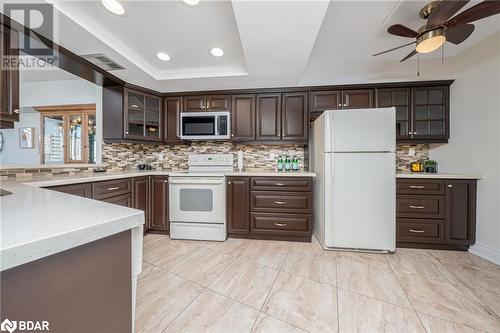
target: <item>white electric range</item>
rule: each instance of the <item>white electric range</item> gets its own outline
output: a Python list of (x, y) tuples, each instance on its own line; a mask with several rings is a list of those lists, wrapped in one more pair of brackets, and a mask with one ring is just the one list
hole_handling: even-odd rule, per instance
[(233, 154), (194, 154), (189, 156), (188, 163), (188, 172), (170, 175), (169, 198), (170, 238), (178, 239), (224, 241), (226, 237), (226, 190), (224, 172), (233, 171)]

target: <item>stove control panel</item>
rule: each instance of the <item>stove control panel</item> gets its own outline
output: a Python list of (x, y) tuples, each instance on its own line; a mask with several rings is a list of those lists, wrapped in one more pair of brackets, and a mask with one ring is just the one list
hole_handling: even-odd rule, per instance
[(233, 154), (193, 154), (188, 156), (188, 166), (209, 166), (216, 167), (233, 166)]

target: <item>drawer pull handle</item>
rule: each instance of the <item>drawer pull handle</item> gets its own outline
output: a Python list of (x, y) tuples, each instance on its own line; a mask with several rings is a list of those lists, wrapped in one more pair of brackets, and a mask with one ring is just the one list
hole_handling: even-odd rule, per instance
[(274, 223), (275, 226), (282, 227), (286, 227), (287, 225), (287, 223)]
[(120, 187), (111, 187), (107, 188), (108, 191), (112, 191), (120, 189)]
[(274, 201), (275, 204), (282, 205), (288, 203), (285, 201)]
[(284, 184), (279, 182), (274, 184), (277, 186), (284, 186)]
[(424, 230), (410, 229), (409, 230), (410, 232), (415, 233), (424, 233)]
[(409, 207), (413, 209), (423, 209), (426, 207), (422, 205), (420, 205), (422, 206), (418, 205), (410, 205)]
[(410, 188), (413, 189), (425, 189), (425, 186), (421, 185), (410, 185)]

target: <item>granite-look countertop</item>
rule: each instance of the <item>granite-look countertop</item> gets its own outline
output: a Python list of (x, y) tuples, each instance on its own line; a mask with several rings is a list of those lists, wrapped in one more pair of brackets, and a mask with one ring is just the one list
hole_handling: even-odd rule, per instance
[(481, 179), (482, 177), (478, 175), (464, 174), (437, 173), (407, 172), (403, 172), (401, 173), (396, 173), (396, 178), (416, 178), (423, 179), (421, 178), (434, 179)]

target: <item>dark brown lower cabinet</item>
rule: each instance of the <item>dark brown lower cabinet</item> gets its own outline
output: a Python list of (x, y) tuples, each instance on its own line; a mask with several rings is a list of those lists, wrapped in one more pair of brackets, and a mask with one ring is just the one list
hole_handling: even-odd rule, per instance
[(150, 208), (149, 210), (150, 202), (150, 187), (149, 176), (139, 177), (133, 179), (133, 192), (134, 194), (133, 207), (140, 210), (144, 211), (145, 217), (144, 231), (149, 230), (150, 220)]
[(249, 235), (250, 231), (250, 177), (229, 177), (227, 180), (227, 188), (226, 192), (227, 200), (226, 206), (227, 212), (227, 231), (229, 235)]
[(168, 208), (169, 200), (169, 195), (168, 176), (151, 176), (151, 206), (150, 229), (164, 232), (169, 231), (169, 212)]
[(133, 198), (132, 193), (128, 193), (122, 195), (110, 197), (98, 200), (105, 202), (122, 206), (127, 207), (133, 207)]
[(475, 242), (476, 196), (476, 180), (468, 179), (397, 179), (397, 203), (396, 207), (397, 227), (396, 231), (398, 247), (405, 247), (466, 250)]
[(302, 241), (310, 242), (312, 233), (312, 178), (296, 177), (229, 177), (227, 188), (227, 213), (228, 233), (229, 237)]
[(64, 193), (78, 196), (88, 198), (92, 198), (92, 183), (83, 183), (81, 184), (74, 184), (48, 187), (48, 189)]

